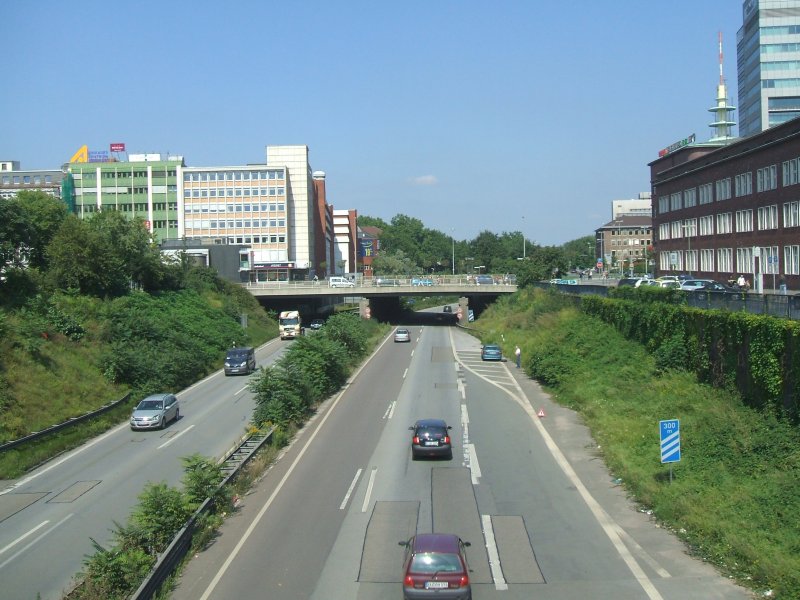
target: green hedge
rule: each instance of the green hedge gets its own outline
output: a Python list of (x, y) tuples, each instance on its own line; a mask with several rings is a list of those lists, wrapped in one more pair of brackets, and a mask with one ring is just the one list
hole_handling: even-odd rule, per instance
[(800, 422), (800, 324), (788, 320), (739, 312), (697, 309), (678, 304), (593, 296), (583, 296), (580, 302), (581, 310), (612, 325), (626, 337), (639, 342), (655, 355), (657, 364), (665, 367), (682, 365), (687, 370), (694, 372), (702, 382), (738, 390), (746, 404), (754, 408), (772, 410), (796, 423)]

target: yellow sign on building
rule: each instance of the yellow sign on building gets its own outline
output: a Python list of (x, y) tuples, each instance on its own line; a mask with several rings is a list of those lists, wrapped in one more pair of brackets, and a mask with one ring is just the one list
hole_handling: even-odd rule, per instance
[(88, 145), (84, 145), (79, 148), (69, 161), (71, 163), (84, 163), (88, 162)]

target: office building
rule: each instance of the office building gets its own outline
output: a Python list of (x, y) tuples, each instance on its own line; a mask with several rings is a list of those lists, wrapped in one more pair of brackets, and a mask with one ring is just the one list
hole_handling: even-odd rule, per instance
[(641, 192), (637, 199), (612, 200), (612, 220), (616, 219), (624, 215), (633, 216), (644, 216), (649, 218), (651, 215), (651, 199), (650, 192)]
[(800, 116), (800, 0), (744, 0), (743, 5), (743, 23), (737, 35), (738, 94), (739, 111), (739, 137), (745, 137)]
[(596, 268), (609, 273), (617, 272), (621, 274), (637, 272), (644, 273), (651, 271), (652, 257), (648, 250), (651, 245), (652, 237), (652, 220), (650, 216), (623, 214), (595, 230), (596, 242), (595, 255), (597, 259)]
[(57, 198), (61, 198), (61, 185), (64, 174), (61, 170), (21, 170), (19, 161), (8, 160), (10, 161), (0, 161), (0, 198), (5, 199), (13, 197), (20, 191), (41, 191)]
[(115, 210), (123, 213), (130, 218), (142, 218), (156, 242), (180, 236), (179, 228), (178, 191), (180, 172), (184, 165), (183, 156), (164, 157), (160, 154), (131, 154), (128, 161), (108, 160), (101, 162), (89, 162), (79, 156), (80, 150), (66, 166), (71, 184), (74, 188), (74, 212), (81, 218), (86, 218), (101, 210)]
[(800, 289), (800, 119), (795, 119), (720, 147), (709, 145), (685, 145), (650, 162), (652, 190), (654, 200), (653, 229), (658, 274), (684, 273), (725, 282), (744, 274), (756, 290), (776, 288), (783, 277), (791, 290)]

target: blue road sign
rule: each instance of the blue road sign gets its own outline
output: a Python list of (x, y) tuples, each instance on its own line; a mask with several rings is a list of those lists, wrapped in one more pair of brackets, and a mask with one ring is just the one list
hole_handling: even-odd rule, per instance
[(678, 418), (670, 420), (664, 420), (660, 421), (660, 436), (661, 458), (661, 463), (670, 463), (680, 461), (681, 456), (680, 445), (680, 427)]

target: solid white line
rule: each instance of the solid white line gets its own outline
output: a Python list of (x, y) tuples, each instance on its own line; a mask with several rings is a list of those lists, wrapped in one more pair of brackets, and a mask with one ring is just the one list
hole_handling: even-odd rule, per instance
[(402, 378), (405, 379), (407, 375), (408, 371), (408, 368), (406, 368), (403, 374)]
[(195, 427), (194, 423), (188, 427), (184, 430), (178, 433), (167, 441), (161, 445), (156, 448), (159, 450), (167, 446), (180, 437)]
[[(310, 446), (349, 387), (344, 387), (333, 401), (314, 432), (309, 437), (305, 444), (273, 492), (260, 510), (227, 558), (219, 569), (199, 600), (208, 600), (221, 579), (235, 559), (282, 489)], [(354, 380), (373, 358), (369, 357), (348, 381), (348, 383)], [(388, 335), (372, 355), (374, 357), (392, 336)]]
[[(508, 393), (521, 407), (529, 417), (541, 435), (552, 456), (563, 472), (576, 488), (624, 562), (647, 595), (650, 600), (663, 600), (663, 598), (622, 541), (617, 530), (621, 528), (600, 505), (594, 498), (582, 482), (546, 429), (530, 404), (518, 383), (514, 381), (517, 394), (513, 394), (495, 382), (480, 375), (464, 363), (464, 367), (491, 384)], [(454, 347), (452, 330), (449, 332), (452, 346)], [(508, 370), (507, 366), (503, 363), (502, 367)]]
[(359, 468), (356, 473), (339, 508), (341, 510), (343, 510), (348, 502), (351, 495), (353, 491), (362, 472), (362, 468)]
[(366, 512), (370, 501), (370, 498), (374, 483), (377, 472), (377, 467), (373, 467), (370, 477), (366, 493), (362, 506), (361, 513)]
[(8, 564), (30, 548), (65, 522), (75, 514), (71, 513), (52, 527), (33, 540), (24, 547), (0, 564), (0, 569), (4, 568)]
[(249, 390), (249, 386), (244, 386), (235, 393), (234, 395), (238, 395), (245, 391), (247, 391)]
[(507, 590), (508, 586), (505, 580), (500, 563), (499, 555), (493, 531), (493, 527), (490, 515), (481, 515), (481, 517), (488, 556), (491, 571), (496, 590)]
[(31, 535), (39, 529), (49, 523), (51, 521), (46, 520), (35, 527), (15, 540), (10, 543), (0, 550), (0, 555), (4, 553), (18, 543), (22, 541), (26, 538)]

